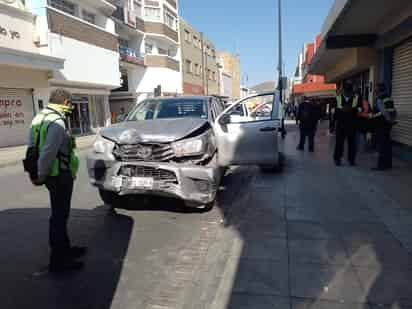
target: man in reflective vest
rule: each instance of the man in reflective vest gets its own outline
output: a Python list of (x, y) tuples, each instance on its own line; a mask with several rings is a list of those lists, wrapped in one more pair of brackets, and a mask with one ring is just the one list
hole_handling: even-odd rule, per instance
[(32, 122), (29, 139), (29, 147), (38, 147), (37, 178), (32, 179), (33, 184), (37, 186), (45, 185), (49, 192), (51, 205), (51, 214), (49, 222), (49, 242), (51, 250), (49, 269), (50, 272), (59, 272), (80, 269), (84, 264), (77, 259), (86, 254), (86, 248), (82, 247), (72, 247), (68, 236), (67, 227), (70, 211), (74, 180), (76, 176), (79, 164), (78, 158), (75, 153), (75, 144), (74, 140), (67, 130), (66, 121), (66, 115), (72, 112), (71, 100), (70, 102), (71, 95), (63, 89), (56, 89), (51, 93), (50, 102), (46, 108), (36, 115)]
[(347, 141), (348, 147), (348, 160), (351, 166), (356, 165), (356, 144), (357, 122), (358, 112), (360, 111), (359, 100), (358, 96), (354, 95), (352, 83), (344, 83), (343, 88), (343, 94), (336, 97), (336, 102), (335, 118), (336, 120), (336, 142), (334, 156), (335, 164), (340, 167), (343, 154), (345, 141)]
[(391, 169), (392, 167), (392, 147), (391, 132), (392, 128), (396, 123), (397, 113), (392, 98), (388, 95), (384, 84), (379, 84), (377, 89), (378, 95), (376, 102), (374, 106), (372, 116), (371, 116), (376, 136), (379, 155), (377, 166), (373, 170), (381, 171)]

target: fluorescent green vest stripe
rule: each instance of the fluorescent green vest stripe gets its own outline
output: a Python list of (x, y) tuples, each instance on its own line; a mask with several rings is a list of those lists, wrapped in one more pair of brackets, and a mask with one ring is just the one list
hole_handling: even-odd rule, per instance
[[(60, 120), (64, 120), (61, 115), (55, 112), (51, 111), (42, 111), (33, 119), (32, 126), (32, 139), (35, 143), (40, 136), (39, 143), (39, 150), (40, 152), (46, 140), (48, 129), (48, 125), (53, 122)], [(71, 137), (70, 153), (70, 157), (64, 159), (68, 161), (67, 162), (72, 175), (74, 177), (76, 177), (79, 166), (79, 160), (74, 150), (75, 146), (74, 141)], [(56, 158), (53, 162), (51, 171), (49, 176), (58, 176), (60, 172), (60, 159)]]
[[(343, 107), (343, 97), (341, 95), (336, 97), (337, 103), (337, 107), (338, 109), (342, 109)], [(352, 104), (352, 108), (357, 108), (359, 100), (359, 97), (357, 96), (356, 95), (353, 99)]]

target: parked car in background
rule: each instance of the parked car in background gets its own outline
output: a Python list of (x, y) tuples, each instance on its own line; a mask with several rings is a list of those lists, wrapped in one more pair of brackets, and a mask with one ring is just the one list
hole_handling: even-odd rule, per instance
[[(231, 165), (259, 165), (265, 168), (276, 169), (281, 165), (278, 136), (281, 125), (278, 93), (271, 92), (244, 98), (227, 108), (215, 97), (204, 96), (194, 97), (155, 98), (143, 101), (132, 110), (124, 122), (101, 130), (87, 159), (88, 172), (92, 183), (97, 187), (104, 202), (115, 207), (119, 207), (119, 198), (124, 195), (147, 194), (179, 198), (185, 201), (187, 206), (207, 210), (212, 208), (225, 168)], [(243, 118), (239, 117), (238, 110), (242, 111), (252, 101), (265, 102), (265, 118), (249, 116)]]

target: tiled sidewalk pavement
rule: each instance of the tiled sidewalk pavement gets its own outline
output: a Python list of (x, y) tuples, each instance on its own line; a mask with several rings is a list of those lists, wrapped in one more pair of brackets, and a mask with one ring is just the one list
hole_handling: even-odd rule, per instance
[(296, 152), (297, 133), (289, 133), (286, 142), (287, 165), (283, 174), (275, 175), (258, 173), (249, 190), (249, 195), (240, 221), (231, 223), (237, 229), (233, 241), (233, 253), (228, 265), (232, 270), (225, 273), (220, 289), (226, 289), (226, 294), (220, 290), (219, 295), (224, 301), (215, 301), (222, 308), (240, 309), (247, 308), (259, 309), (288, 308), (300, 309), (309, 308), (333, 309), (380, 308), (412, 308), (412, 257), (408, 252), (410, 246), (412, 219), (411, 191), (407, 187), (411, 185), (412, 174), (410, 169), (397, 161), (394, 171), (387, 174), (375, 174), (369, 171), (376, 158), (366, 155), (359, 159), (359, 168), (344, 166), (338, 169), (333, 165), (331, 147), (332, 141), (323, 130), (318, 136), (316, 154)]

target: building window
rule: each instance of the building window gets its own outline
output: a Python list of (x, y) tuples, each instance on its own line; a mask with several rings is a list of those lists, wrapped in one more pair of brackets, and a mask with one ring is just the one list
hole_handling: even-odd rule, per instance
[(194, 69), (195, 75), (199, 76), (200, 74), (200, 68), (199, 64), (195, 63), (197, 64), (194, 64)]
[(64, 0), (50, 0), (50, 5), (54, 8), (62, 11), (68, 14), (75, 16), (76, 8), (75, 4), (74, 4), (71, 2)]
[(150, 7), (145, 7), (145, 17), (152, 20), (160, 20), (160, 8)]
[(207, 69), (207, 77), (210, 81), (211, 79), (211, 70), (209, 69)]
[(166, 11), (165, 14), (165, 24), (174, 30), (176, 30), (176, 18), (172, 15)]
[(148, 54), (152, 54), (153, 50), (153, 45), (148, 43), (146, 43), (145, 46), (145, 53)]
[(192, 66), (192, 62), (190, 60), (186, 60), (185, 62), (186, 68), (186, 72), (191, 74), (193, 71)]
[(213, 71), (212, 73), (212, 77), (213, 81), (216, 81), (216, 72)]
[(190, 42), (191, 36), (189, 31), (185, 29), (184, 38), (186, 42)]
[(142, 15), (142, 7), (140, 2), (135, 0), (134, 3), (134, 8), (136, 15), (136, 16), (141, 17)]
[(212, 49), (211, 52), (212, 57), (215, 58), (216, 58), (216, 54), (215, 49)]
[(96, 15), (85, 10), (82, 10), (82, 16), (84, 20), (90, 23), (95, 24), (96, 24)]
[(162, 48), (158, 48), (158, 53), (161, 55), (168, 55), (168, 51)]
[(119, 46), (121, 47), (125, 47), (125, 48), (129, 47), (129, 41), (125, 39), (119, 38)]

